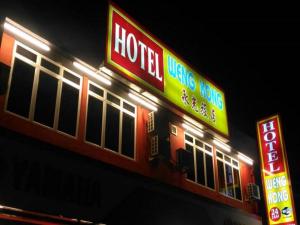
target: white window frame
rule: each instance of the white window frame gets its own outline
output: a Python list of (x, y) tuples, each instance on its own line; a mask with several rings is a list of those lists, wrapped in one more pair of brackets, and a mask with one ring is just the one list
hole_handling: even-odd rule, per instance
[[(51, 130), (54, 130), (59, 133), (69, 136), (69, 137), (77, 139), (78, 135), (79, 123), (80, 110), (82, 90), (83, 77), (80, 75), (56, 62), (18, 41), (15, 41), (13, 50), (13, 54), (11, 68), (9, 75), (8, 88), (5, 100), (5, 112), (6, 112), (15, 116), (31, 122), (38, 125)], [(22, 116), (8, 110), (7, 111), (8, 100), (10, 92), (11, 86), (12, 76), (15, 60), (16, 58), (34, 67), (35, 68), (31, 98), (29, 110), (29, 116), (27, 117)], [(50, 127), (44, 124), (38, 122), (34, 120), (35, 107), (36, 103), (37, 93), (40, 74), (40, 70), (44, 72), (48, 75), (58, 79), (57, 93), (56, 98), (54, 118), (53, 127)], [(59, 130), (58, 129), (59, 115), (61, 99), (62, 87), (63, 82), (74, 87), (79, 90), (78, 103), (77, 109), (76, 128), (74, 136)], [(37, 57), (35, 62), (16, 52), (18, 46), (19, 46), (36, 55)], [(50, 62), (59, 67), (59, 75), (42, 66), (41, 63), (42, 58)], [(66, 71), (79, 78), (80, 82), (79, 85), (63, 77), (63, 72)]]
[[(217, 169), (218, 167), (218, 161), (221, 161), (223, 165), (223, 170), (224, 174), (223, 174), (225, 181), (224, 179), (225, 185), (225, 193), (221, 193), (219, 190), (219, 186), (218, 184), (218, 189), (219, 193), (227, 197), (238, 201), (243, 202), (243, 197), (241, 181), (240, 165), (238, 160), (233, 158), (232, 157), (217, 149), (216, 148), (216, 153)], [(230, 166), (231, 168), (232, 175), (233, 181), (233, 186), (235, 183), (234, 172), (233, 168), (237, 169), (239, 174), (239, 185), (241, 193), (241, 199), (238, 199), (236, 196), (235, 188), (233, 188), (233, 192), (234, 196), (227, 195), (228, 191), (227, 179), (226, 172), (226, 168), (225, 166), (226, 164)], [(229, 158), (230, 160), (230, 162), (226, 161), (225, 156)], [(221, 154), (222, 154), (222, 158), (217, 155), (218, 153)], [(238, 166), (234, 165), (233, 162), (233, 161), (237, 163)], [(218, 168), (217, 171), (219, 174)], [(219, 180), (219, 175), (218, 178)]]
[[(114, 153), (131, 160), (136, 160), (136, 140), (137, 118), (137, 106), (131, 102), (130, 102), (119, 96), (110, 91), (109, 91), (98, 84), (90, 80), (88, 82), (88, 91), (86, 109), (85, 128), (84, 137), (84, 141), (87, 143), (95, 146), (109, 151), (110, 152)], [(88, 105), (89, 95), (90, 95), (96, 98), (101, 101), (102, 101), (103, 105), (102, 112), (102, 120), (101, 141), (101, 145), (98, 145), (94, 143), (90, 142), (86, 140), (87, 119), (88, 113)], [(107, 148), (105, 148), (105, 137), (106, 121), (106, 117), (107, 105), (109, 105), (119, 110), (120, 111), (119, 116), (119, 131), (118, 150), (117, 152)], [(125, 113), (130, 116), (134, 118), (134, 141), (133, 158), (122, 154), (122, 138), (123, 132), (122, 134), (123, 122), (123, 113)], [(90, 90), (90, 84), (95, 86), (103, 91), (103, 96), (100, 96)], [(112, 102), (107, 99), (107, 95), (108, 93), (113, 96), (120, 100), (120, 105), (116, 105), (118, 104)], [(123, 107), (124, 103), (124, 102), (133, 107), (135, 111), (134, 114)]]
[[(210, 190), (216, 191), (215, 173), (214, 162), (213, 146), (205, 142), (194, 135), (186, 131), (184, 133), (184, 139), (185, 147), (187, 143), (188, 144), (193, 147), (193, 152), (194, 166), (195, 180), (194, 180), (186, 179), (196, 184), (206, 188)], [(204, 171), (205, 181), (205, 185), (201, 184), (197, 182), (198, 178), (197, 170), (196, 157), (196, 151), (201, 151), (205, 154), (203, 154)], [(214, 188), (208, 187), (207, 176), (206, 158), (205, 156), (206, 154), (210, 155), (212, 157), (213, 167), (214, 172), (213, 173), (214, 184)], [(189, 136), (192, 138), (193, 138), (193, 143), (189, 141), (185, 138), (187, 134)], [(196, 140), (201, 142), (203, 144), (203, 148), (197, 145), (196, 144)], [(205, 145), (211, 148), (211, 152), (205, 149)]]

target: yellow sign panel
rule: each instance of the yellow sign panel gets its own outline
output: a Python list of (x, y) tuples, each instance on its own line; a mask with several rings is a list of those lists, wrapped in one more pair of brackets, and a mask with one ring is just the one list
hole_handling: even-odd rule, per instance
[(292, 204), (291, 195), (289, 185), (288, 177), (286, 172), (282, 172), (284, 173), (279, 173), (275, 175), (268, 175), (264, 177), (265, 186), (266, 194), (266, 198), (268, 209), (269, 215), (269, 220), (273, 222), (269, 224), (280, 224), (285, 223), (288, 221), (294, 221), (294, 216), (292, 210), (293, 209)]

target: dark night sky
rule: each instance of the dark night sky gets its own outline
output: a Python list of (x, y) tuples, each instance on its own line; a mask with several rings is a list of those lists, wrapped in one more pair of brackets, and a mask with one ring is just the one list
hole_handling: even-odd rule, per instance
[[(185, 0), (185, 4), (168, 1), (164, 3), (157, 1), (123, 1), (119, 0), (114, 1), (129, 14), (199, 71), (207, 76), (224, 89), (226, 95), (228, 118), (231, 123), (254, 138), (256, 138), (256, 120), (277, 113), (281, 114), (290, 167), (295, 198), (298, 204), (298, 215), (300, 210), (300, 179), (300, 170), (297, 164), (298, 134), (299, 121), (298, 116), (300, 112), (298, 105), (299, 100), (297, 75), (299, 75), (300, 25), (300, 17), (286, 16), (279, 14), (268, 15), (266, 11), (261, 13), (243, 12), (238, 13), (233, 9), (229, 10), (225, 8), (222, 12)], [(0, 16), (7, 16), (77, 57), (96, 67), (100, 64), (103, 59), (106, 29), (106, 16), (107, 2), (103, 0), (92, 4), (86, 4), (74, 1), (59, 3), (40, 1), (14, 1), (10, 0), (0, 6)]]

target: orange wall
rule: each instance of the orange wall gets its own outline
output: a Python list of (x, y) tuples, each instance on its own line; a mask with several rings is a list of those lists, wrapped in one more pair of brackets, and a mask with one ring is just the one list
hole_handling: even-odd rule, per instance
[(12, 65), (11, 64), (12, 57), (13, 51), (14, 42), (15, 42), (14, 38), (5, 33), (3, 33), (1, 42), (0, 53), (0, 62), (8, 66)]
[[(15, 39), (7, 34), (5, 33), (2, 34), (2, 38), (0, 41), (1, 45), (0, 46), (0, 63), (10, 67), (11, 65), (13, 50)], [(0, 104), (3, 105), (4, 105), (4, 96), (1, 96), (0, 94)], [(5, 79), (0, 78), (0, 81)], [(2, 75), (0, 72), (0, 76)]]
[[(139, 106), (137, 108), (136, 149), (136, 159), (132, 160), (108, 150), (99, 150), (100, 148), (84, 142), (84, 134), (86, 111), (88, 78), (84, 75), (79, 118), (78, 133), (77, 140), (66, 135), (57, 132), (52, 129), (46, 128), (12, 115), (4, 111), (4, 96), (0, 96), (0, 125), (9, 129), (22, 133), (26, 135), (58, 146), (82, 155), (137, 173), (183, 189), (209, 198), (219, 202), (243, 209), (249, 212), (255, 213), (256, 209), (253, 205), (245, 201), (241, 202), (227, 197), (218, 193), (218, 191), (213, 191), (185, 179), (185, 174), (176, 169), (176, 150), (181, 147), (184, 147), (184, 131), (178, 126), (178, 136), (170, 134), (171, 152), (171, 160), (167, 163), (160, 161), (157, 164), (149, 162), (149, 142), (146, 124), (147, 118), (149, 111)], [(0, 51), (0, 62), (10, 66), (14, 40), (4, 33)], [(245, 199), (246, 188), (246, 184), (252, 181), (252, 168), (241, 163), (241, 175), (243, 194)], [(217, 181), (215, 178), (215, 185), (217, 188)], [(216, 168), (216, 161), (213, 166)]]

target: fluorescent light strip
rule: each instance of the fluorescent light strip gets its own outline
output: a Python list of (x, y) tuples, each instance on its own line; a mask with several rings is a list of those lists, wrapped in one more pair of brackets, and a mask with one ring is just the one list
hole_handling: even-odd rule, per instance
[(232, 152), (231, 151), (230, 145), (229, 147), (228, 145), (223, 143), (216, 139), (214, 139), (213, 142), (215, 145), (219, 147), (228, 152)]
[(21, 30), (10, 24), (6, 22), (4, 24), (4, 29), (8, 30), (18, 36), (19, 36), (32, 44), (46, 51), (50, 51), (50, 47), (44, 43), (29, 35)]
[(158, 102), (158, 98), (146, 91), (145, 91), (141, 94), (153, 101), (157, 103)]
[(156, 107), (153, 105), (147, 102), (141, 98), (137, 96), (132, 94), (132, 93), (127, 94), (129, 95), (129, 97), (138, 102), (149, 109), (153, 111), (157, 111), (157, 107)]
[(198, 135), (200, 137), (204, 137), (204, 134), (200, 131), (191, 127), (191, 126), (188, 125), (184, 123), (182, 124), (183, 128), (184, 128), (189, 131), (195, 134), (196, 135)]
[(101, 67), (100, 70), (105, 73), (111, 76), (113, 75), (113, 72), (109, 69), (105, 67)]
[(185, 115), (183, 115), (184, 122), (185, 121), (186, 121), (190, 124), (192, 124), (198, 128), (199, 129), (204, 129), (204, 126), (193, 119)]
[(103, 77), (90, 69), (75, 61), (73, 63), (74, 66), (83, 72), (84, 72), (89, 75), (95, 78), (105, 84), (110, 85), (111, 85), (111, 81)]
[(253, 160), (247, 156), (239, 152), (238, 153), (238, 158), (246, 163), (250, 165), (253, 165)]
[(67, 79), (63, 77), (62, 78), (63, 82), (68, 84), (73, 87), (79, 89), (80, 87), (80, 85), (78, 85)]

